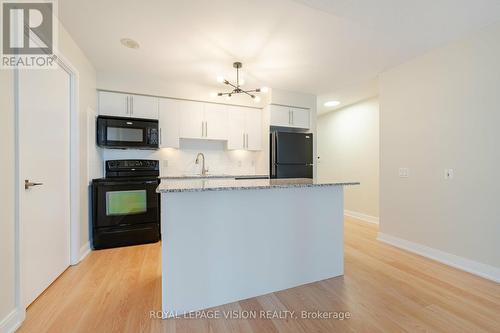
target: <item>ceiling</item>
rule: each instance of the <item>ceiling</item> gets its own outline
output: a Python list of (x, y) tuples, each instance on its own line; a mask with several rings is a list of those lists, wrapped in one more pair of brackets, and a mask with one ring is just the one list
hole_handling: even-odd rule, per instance
[[(99, 73), (125, 73), (169, 81), (190, 82), (206, 85), (213, 85), (218, 74), (233, 79), (232, 61), (242, 61), (246, 86), (265, 85), (270, 87), (319, 95), (327, 95), (371, 80), (381, 72), (436, 47), (500, 20), (500, 0), (271, 0), (184, 0), (180, 1), (152, 0), (145, 1), (129, 0), (59, 0), (59, 15), (63, 24), (92, 62)], [(141, 47), (137, 50), (127, 49), (120, 44), (120, 39), (126, 37), (138, 41)]]

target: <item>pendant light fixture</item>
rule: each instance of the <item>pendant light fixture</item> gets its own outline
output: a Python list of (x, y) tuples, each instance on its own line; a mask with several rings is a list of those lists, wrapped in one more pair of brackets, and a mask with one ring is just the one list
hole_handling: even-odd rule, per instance
[(217, 96), (226, 96), (229, 100), (233, 95), (240, 94), (245, 94), (252, 98), (256, 102), (260, 102), (261, 98), (254, 93), (261, 93), (259, 92), (265, 93), (268, 91), (268, 87), (259, 88), (251, 90), (245, 90), (240, 87), (243, 85), (243, 81), (244, 80), (240, 79), (239, 71), (242, 67), (242, 62), (233, 62), (233, 66), (236, 70), (236, 83), (232, 83), (226, 79), (221, 76), (217, 77), (217, 82), (225, 84), (230, 86), (234, 89), (229, 92), (221, 92), (217, 93)]

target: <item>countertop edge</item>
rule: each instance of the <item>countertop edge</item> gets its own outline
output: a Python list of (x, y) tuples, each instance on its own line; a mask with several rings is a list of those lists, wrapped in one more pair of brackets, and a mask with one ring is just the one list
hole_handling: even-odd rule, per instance
[(238, 186), (217, 186), (205, 188), (189, 188), (167, 189), (157, 189), (157, 193), (168, 193), (191, 192), (220, 191), (244, 190), (263, 189), (276, 189), (291, 188), (314, 187), (319, 187), (342, 186), (351, 186), (360, 185), (360, 182), (343, 182), (339, 183), (333, 183), (311, 184), (303, 184), (299, 183), (295, 184), (287, 184), (265, 185), (246, 186), (242, 185)]

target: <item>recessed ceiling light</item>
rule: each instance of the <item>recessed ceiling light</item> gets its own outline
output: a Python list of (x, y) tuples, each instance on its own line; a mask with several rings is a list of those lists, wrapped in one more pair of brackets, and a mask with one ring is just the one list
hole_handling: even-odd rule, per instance
[(341, 103), (338, 101), (329, 101), (323, 104), (325, 105), (323, 106), (328, 107), (334, 107), (339, 105)]
[(138, 42), (132, 39), (128, 38), (122, 38), (120, 41), (122, 45), (128, 48), (134, 49), (138, 49), (140, 46)]

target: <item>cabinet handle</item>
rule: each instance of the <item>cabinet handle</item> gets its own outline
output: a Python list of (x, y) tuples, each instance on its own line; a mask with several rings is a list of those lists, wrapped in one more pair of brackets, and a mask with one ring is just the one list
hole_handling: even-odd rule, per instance
[(291, 115), (291, 124), (294, 125), (294, 114), (293, 110), (290, 111)]
[(132, 95), (130, 98), (131, 101), (131, 105), (130, 114), (133, 115), (134, 109), (134, 100)]
[(248, 150), (248, 132), (246, 135), (246, 147)]
[(129, 104), (129, 96), (126, 96), (126, 113), (128, 116), (130, 107)]
[(246, 137), (244, 131), (243, 133), (243, 148), (247, 147), (246, 146), (246, 142), (245, 144)]
[(291, 110), (289, 110), (289, 123), (291, 126)]
[(162, 144), (162, 128), (159, 128), (159, 143), (161, 147)]
[(208, 137), (208, 123), (209, 122), (205, 121), (205, 137)]
[(202, 124), (202, 132), (201, 137), (204, 137), (204, 122), (203, 120), (201, 126)]

